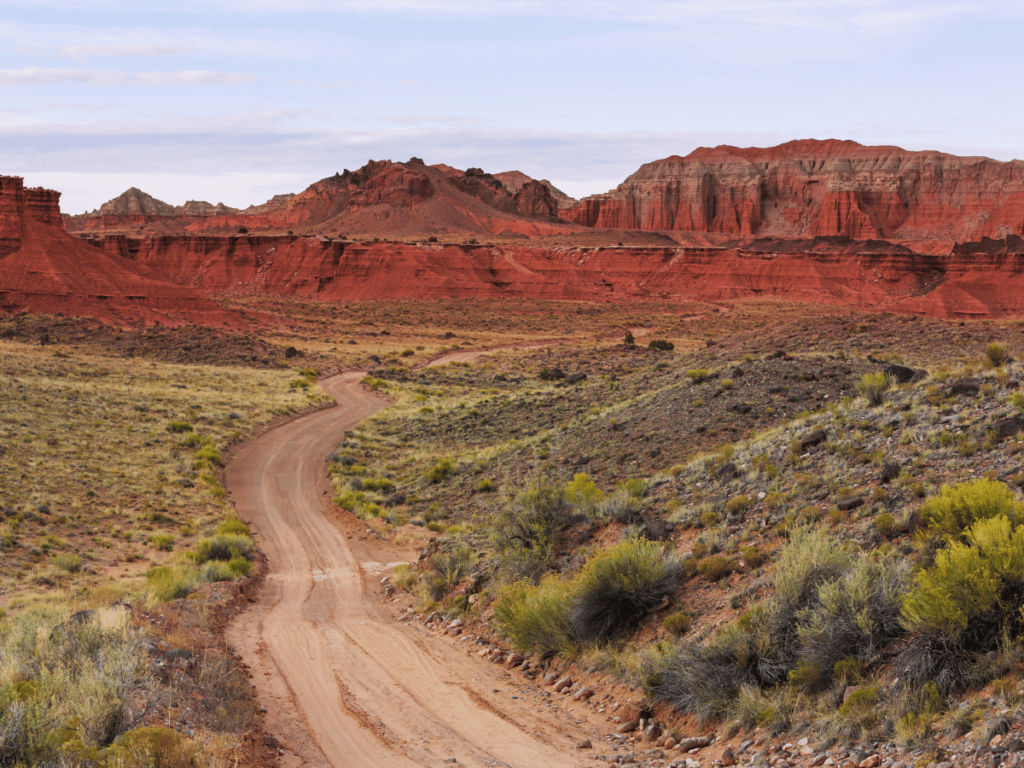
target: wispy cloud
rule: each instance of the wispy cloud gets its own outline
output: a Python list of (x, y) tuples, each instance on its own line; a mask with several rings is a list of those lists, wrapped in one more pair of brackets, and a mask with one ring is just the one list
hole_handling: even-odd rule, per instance
[(0, 70), (0, 87), (7, 86), (43, 85), (69, 82), (105, 86), (125, 84), (148, 86), (183, 85), (236, 85), (260, 79), (253, 75), (198, 70), (170, 72), (131, 72), (88, 70), (52, 69), (33, 67), (27, 67), (22, 69)]
[(57, 47), (57, 54), (62, 57), (81, 60), (91, 56), (120, 57), (149, 57), (179, 55), (191, 52), (191, 48), (180, 46), (141, 45), (97, 45), (66, 45)]

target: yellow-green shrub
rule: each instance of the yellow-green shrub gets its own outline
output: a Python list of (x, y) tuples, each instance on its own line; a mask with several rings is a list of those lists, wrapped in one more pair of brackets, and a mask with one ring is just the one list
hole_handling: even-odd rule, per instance
[(1003, 483), (983, 478), (951, 486), (944, 485), (938, 494), (927, 501), (922, 508), (922, 519), (926, 526), (943, 535), (956, 536), (979, 520), (989, 519), (1001, 515), (1016, 523), (1021, 517), (1021, 505), (1009, 487)]

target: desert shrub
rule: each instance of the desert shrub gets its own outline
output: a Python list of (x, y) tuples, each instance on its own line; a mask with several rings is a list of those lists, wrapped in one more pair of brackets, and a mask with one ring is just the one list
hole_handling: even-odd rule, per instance
[(193, 431), (192, 425), (188, 422), (176, 420), (172, 420), (167, 425), (166, 430), (173, 433), (184, 433)]
[(172, 551), (174, 544), (174, 536), (169, 534), (155, 534), (150, 537), (150, 544), (156, 549), (162, 551)]
[(677, 561), (667, 558), (661, 545), (638, 538), (631, 538), (597, 553), (587, 562), (575, 580), (570, 619), (571, 631), (575, 639), (585, 642), (598, 642), (635, 628), (643, 617), (673, 592), (679, 581), (680, 574)]
[[(130, 625), (127, 612), (113, 610), (87, 615), (84, 621), (69, 620), (69, 611), (49, 607), (33, 609), (0, 624), (0, 751), (11, 764), (49, 766), (79, 764), (71, 756), (109, 746), (119, 736), (133, 727), (144, 712), (145, 702), (136, 700), (134, 708), (130, 700), (141, 682), (146, 658)], [(20, 676), (30, 670), (31, 680)]]
[(230, 517), (215, 529), (217, 534), (231, 534), (249, 536), (250, 532), (248, 525), (236, 517)]
[(478, 484), (476, 489), (478, 493), (489, 493), (495, 491), (495, 485), (493, 481), (489, 479), (482, 479)]
[(169, 728), (157, 726), (146, 726), (129, 731), (117, 740), (104, 755), (102, 766), (130, 766), (143, 765), (155, 768), (198, 768), (202, 763), (203, 752), (202, 742), (190, 739)]
[(225, 533), (218, 533), (211, 537), (203, 539), (197, 542), (192, 554), (196, 562), (201, 564), (211, 560), (229, 561), (238, 557), (248, 557), (252, 553), (254, 546), (252, 539), (248, 535)]
[(636, 524), (642, 520), (645, 507), (642, 498), (631, 494), (622, 489), (601, 500), (596, 507), (596, 516), (600, 518), (609, 519), (624, 525)]
[(523, 579), (535, 579), (551, 567), (551, 557), (560, 534), (576, 520), (576, 509), (567, 497), (564, 487), (537, 476), (528, 481), (515, 497), (505, 499), (492, 520), (493, 538), (501, 569), (509, 580)]
[(734, 381), (728, 378), (721, 381), (720, 385), (724, 390), (728, 391), (732, 389), (734, 385)]
[(765, 555), (756, 547), (745, 547), (742, 551), (741, 556), (746, 565), (752, 570), (759, 568), (765, 562)]
[(836, 661), (876, 649), (900, 632), (900, 596), (909, 582), (909, 570), (892, 556), (875, 560), (829, 536), (827, 531), (795, 527), (790, 532), (791, 542), (779, 557), (774, 573), (775, 595), (705, 641), (685, 645), (669, 662), (653, 695), (703, 719), (722, 716), (742, 686), (771, 687), (787, 681), (790, 672), (798, 668), (819, 670), (816, 680), (824, 685), (831, 677)]
[(991, 342), (987, 345), (986, 352), (986, 361), (993, 367), (999, 367), (1008, 359), (1008, 352), (1005, 346), (998, 342)]
[(823, 582), (818, 588), (814, 600), (797, 614), (800, 663), (822, 669), (821, 682), (828, 682), (840, 661), (856, 659), (866, 662), (884, 646), (903, 633), (901, 618), (901, 603), (912, 581), (908, 563), (895, 554), (873, 558), (860, 556), (836, 579)]
[(716, 583), (722, 579), (730, 575), (738, 569), (737, 563), (730, 558), (720, 555), (712, 555), (701, 562), (699, 569), (701, 576), (711, 583)]
[(426, 479), (433, 484), (439, 484), (445, 481), (455, 474), (457, 470), (455, 462), (449, 458), (444, 458), (433, 465), (426, 474)]
[(689, 369), (686, 375), (690, 378), (693, 383), (700, 383), (708, 379), (711, 375), (708, 369)]
[(846, 701), (838, 709), (828, 713), (821, 724), (827, 738), (838, 739), (848, 742), (880, 735), (885, 715), (879, 705), (881, 690), (877, 683), (865, 686), (852, 693)]
[(81, 570), (83, 562), (83, 558), (76, 554), (72, 553), (64, 553), (53, 556), (52, 563), (58, 568), (68, 573), (75, 573)]
[(703, 513), (699, 518), (701, 525), (705, 528), (712, 528), (720, 522), (720, 517), (714, 510), (710, 510)]
[(751, 499), (745, 495), (739, 495), (732, 498), (726, 505), (726, 512), (731, 516), (743, 513), (751, 506)]
[(979, 520), (965, 532), (963, 540), (951, 540), (946, 548), (936, 553), (934, 565), (920, 572), (914, 588), (903, 603), (903, 618), (906, 628), (916, 635), (912, 644), (901, 653), (897, 662), (903, 666), (908, 684), (921, 686), (932, 680), (943, 694), (962, 690), (974, 681), (972, 668), (979, 654), (995, 650), (1003, 636), (1014, 638), (1020, 636), (1024, 621), (1020, 608), (1024, 592), (1024, 527), (1015, 527), (1006, 516), (1001, 516)]
[(879, 534), (886, 538), (890, 538), (896, 529), (896, 523), (894, 517), (889, 513), (883, 513), (877, 517), (874, 523), (875, 527)]
[(663, 351), (670, 351), (674, 350), (674, 344), (668, 340), (660, 339), (653, 339), (648, 343), (648, 348)]
[(427, 567), (424, 582), (432, 600), (439, 600), (455, 588), (469, 573), (476, 561), (475, 552), (463, 545), (456, 545), (445, 551), (437, 553), (427, 563)]
[(1021, 518), (1021, 506), (1008, 486), (1000, 482), (983, 478), (950, 486), (944, 485), (938, 494), (927, 501), (922, 508), (922, 522), (936, 533), (945, 536), (956, 536), (979, 520), (989, 519), (1002, 515), (1015, 523)]
[(858, 391), (862, 396), (866, 398), (871, 405), (876, 406), (881, 405), (885, 400), (891, 385), (891, 380), (889, 376), (881, 372), (864, 374), (857, 386)]
[(584, 473), (577, 473), (572, 481), (566, 484), (565, 493), (567, 500), (573, 504), (583, 513), (591, 516), (595, 514), (598, 503), (604, 498), (604, 494), (596, 484)]
[(670, 634), (678, 637), (686, 634), (689, 630), (691, 623), (691, 618), (688, 614), (681, 612), (676, 612), (665, 617), (662, 624), (664, 629)]
[(212, 560), (204, 564), (199, 571), (201, 580), (207, 582), (213, 583), (233, 580), (235, 575), (228, 563), (218, 560)]
[(165, 602), (186, 597), (198, 587), (203, 582), (203, 576), (197, 569), (184, 565), (160, 566), (150, 568), (146, 573), (148, 590), (157, 601)]
[(228, 567), (236, 578), (241, 578), (249, 575), (254, 566), (247, 558), (239, 556), (231, 559), (228, 563)]
[(568, 655), (572, 649), (569, 621), (572, 586), (556, 574), (548, 574), (536, 585), (520, 581), (503, 590), (495, 605), (495, 618), (500, 629), (511, 640), (513, 647), (520, 651), (532, 651), (543, 656), (558, 654)]

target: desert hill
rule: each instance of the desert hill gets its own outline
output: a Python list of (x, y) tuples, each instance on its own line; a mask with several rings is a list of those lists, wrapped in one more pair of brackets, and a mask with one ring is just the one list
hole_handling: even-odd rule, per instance
[(765, 237), (791, 237), (844, 236), (856, 239), (882, 238), (908, 240), (1001, 238), (1024, 233), (1024, 161), (1001, 162), (981, 157), (962, 157), (931, 151), (912, 152), (895, 147), (869, 147), (850, 141), (802, 140), (764, 149), (723, 146), (698, 149), (685, 157), (673, 156), (643, 165), (614, 191), (582, 199), (559, 210), (560, 217), (587, 227), (716, 233)]
[(175, 208), (133, 188), (91, 213), (65, 217), (69, 231), (128, 231), (142, 229), (163, 234), (204, 233), (226, 234), (237, 230), (312, 233), (354, 233), (362, 236), (425, 237), (429, 234), (505, 234), (523, 236), (568, 234), (580, 228), (557, 220), (559, 205), (574, 202), (547, 182), (539, 182), (513, 171), (510, 189), (499, 178), (474, 167), (463, 172), (445, 165), (428, 166), (416, 157), (407, 162), (372, 161), (357, 171), (345, 171), (318, 181), (297, 195), (278, 195), (266, 203), (241, 210), (195, 201)]
[(216, 326), (241, 326), (247, 323), (243, 315), (223, 309), (203, 295), (189, 288), (154, 278), (145, 265), (111, 254), (65, 232), (59, 208), (60, 192), (42, 189), (26, 189), (20, 177), (0, 176), (0, 311), (7, 314), (25, 312), (92, 316), (103, 321), (160, 323), (170, 325), (193, 322)]

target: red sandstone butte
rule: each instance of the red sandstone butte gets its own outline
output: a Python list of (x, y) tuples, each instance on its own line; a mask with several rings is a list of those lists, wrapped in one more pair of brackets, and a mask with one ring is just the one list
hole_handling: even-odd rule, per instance
[(41, 189), (26, 189), (20, 177), (0, 176), (0, 313), (26, 312), (91, 316), (103, 321), (160, 323), (174, 325), (190, 322), (222, 326), (238, 326), (246, 324), (242, 316), (225, 310), (194, 290), (150, 277), (145, 266), (108, 253), (66, 233), (59, 208), (60, 192)]
[(251, 232), (357, 233), (363, 236), (414, 237), (429, 234), (511, 234), (529, 236), (571, 233), (581, 228), (558, 220), (559, 203), (571, 200), (549, 185), (526, 177), (511, 191), (496, 177), (476, 168), (460, 171), (445, 165), (428, 166), (416, 157), (407, 162), (373, 161), (355, 172), (347, 171), (318, 181), (297, 195), (280, 195), (262, 205), (240, 210), (194, 202), (175, 208), (133, 188), (91, 213), (65, 217), (70, 232), (130, 232), (143, 228), (157, 234), (227, 234), (243, 228)]
[(851, 141), (803, 140), (765, 149), (724, 146), (698, 149), (686, 157), (673, 156), (644, 165), (613, 191), (561, 206), (561, 218), (589, 227), (670, 231), (711, 232), (744, 236), (802, 238), (821, 236), (843, 236), (862, 240), (876, 238), (911, 240), (944, 239), (964, 241), (1024, 234), (1024, 161), (1001, 162), (982, 157), (960, 157), (933, 151), (910, 152), (896, 147), (867, 147)]

